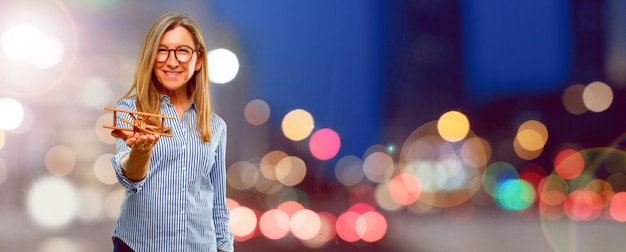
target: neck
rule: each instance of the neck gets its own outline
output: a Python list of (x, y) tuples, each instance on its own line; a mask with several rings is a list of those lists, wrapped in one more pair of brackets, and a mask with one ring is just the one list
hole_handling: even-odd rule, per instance
[(170, 89), (163, 93), (168, 96), (169, 96), (170, 100), (170, 102), (173, 106), (184, 109), (188, 107), (191, 103), (191, 97), (189, 96), (184, 88), (180, 88), (182, 89), (171, 91)]

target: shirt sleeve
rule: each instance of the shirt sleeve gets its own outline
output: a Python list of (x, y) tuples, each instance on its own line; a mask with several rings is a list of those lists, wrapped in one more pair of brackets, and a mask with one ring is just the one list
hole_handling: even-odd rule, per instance
[[(117, 178), (120, 184), (125, 187), (128, 191), (135, 192), (140, 191), (145, 181), (145, 178), (141, 180), (137, 181), (132, 181), (127, 178), (123, 173), (121, 163), (122, 157), (126, 155), (130, 152), (130, 148), (126, 145), (125, 140), (116, 137), (116, 149), (117, 153), (111, 158), (112, 165), (114, 169)], [(116, 108), (126, 110), (136, 111), (134, 100), (130, 99), (124, 99), (119, 101)], [(122, 121), (121, 118), (131, 121), (132, 120), (127, 113), (117, 112), (116, 115), (116, 122), (118, 127), (132, 128), (132, 126)]]
[(234, 252), (234, 236), (230, 233), (229, 220), (229, 210), (226, 201), (226, 172), (225, 155), (227, 136), (227, 131), (225, 122), (220, 119), (217, 120), (212, 120), (212, 127), (217, 127), (219, 134), (213, 136), (218, 142), (218, 146), (216, 152), (216, 161), (211, 171), (210, 177), (215, 187), (213, 215), (216, 231), (217, 249), (227, 252)]

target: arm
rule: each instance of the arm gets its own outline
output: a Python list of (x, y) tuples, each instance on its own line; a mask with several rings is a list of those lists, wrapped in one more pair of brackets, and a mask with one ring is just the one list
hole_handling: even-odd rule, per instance
[[(113, 167), (119, 182), (123, 186), (128, 190), (136, 192), (143, 186), (143, 179), (147, 174), (151, 155), (151, 149), (158, 140), (159, 136), (152, 138), (148, 136), (140, 136), (128, 131), (114, 130), (110, 134), (116, 138), (116, 147), (117, 153), (111, 159)], [(125, 110), (135, 110), (135, 104), (133, 99), (124, 99), (117, 103), (117, 108)], [(133, 126), (126, 123), (121, 119), (129, 121), (133, 119), (127, 113), (117, 113), (117, 126), (128, 128)]]
[(114, 132), (111, 133), (115, 136), (126, 140), (126, 144), (130, 149), (129, 153), (121, 157), (121, 162), (122, 172), (125, 177), (134, 182), (139, 181), (146, 177), (149, 170), (149, 165), (152, 149), (158, 141), (160, 136), (158, 134), (152, 135), (144, 135), (140, 136), (138, 132), (133, 135), (129, 132)]
[(213, 213), (213, 217), (215, 225), (217, 245), (218, 251), (229, 252), (234, 251), (234, 238), (230, 231), (229, 223), (230, 219), (228, 206), (226, 204), (226, 167), (225, 156), (227, 135), (225, 122), (221, 120), (212, 120), (213, 126), (222, 129), (217, 131), (219, 134), (214, 135), (214, 141), (218, 141), (218, 147), (216, 153), (216, 158), (214, 166), (211, 170), (210, 177), (215, 188)]

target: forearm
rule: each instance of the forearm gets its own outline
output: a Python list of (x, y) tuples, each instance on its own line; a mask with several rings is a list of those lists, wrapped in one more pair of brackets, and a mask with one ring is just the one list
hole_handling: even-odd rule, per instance
[(132, 181), (138, 181), (146, 177), (149, 170), (149, 164), (152, 151), (151, 149), (146, 150), (142, 150), (131, 148), (130, 153), (122, 157), (121, 164), (123, 173), (125, 177)]

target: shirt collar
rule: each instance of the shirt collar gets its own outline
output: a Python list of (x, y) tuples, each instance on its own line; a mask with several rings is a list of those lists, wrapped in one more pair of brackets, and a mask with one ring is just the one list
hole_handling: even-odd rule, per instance
[[(166, 104), (171, 105), (171, 101), (169, 96), (168, 95), (162, 94), (161, 96), (161, 100), (163, 104)], [(190, 107), (191, 109), (195, 109), (196, 104), (195, 99), (192, 98), (192, 101)]]

